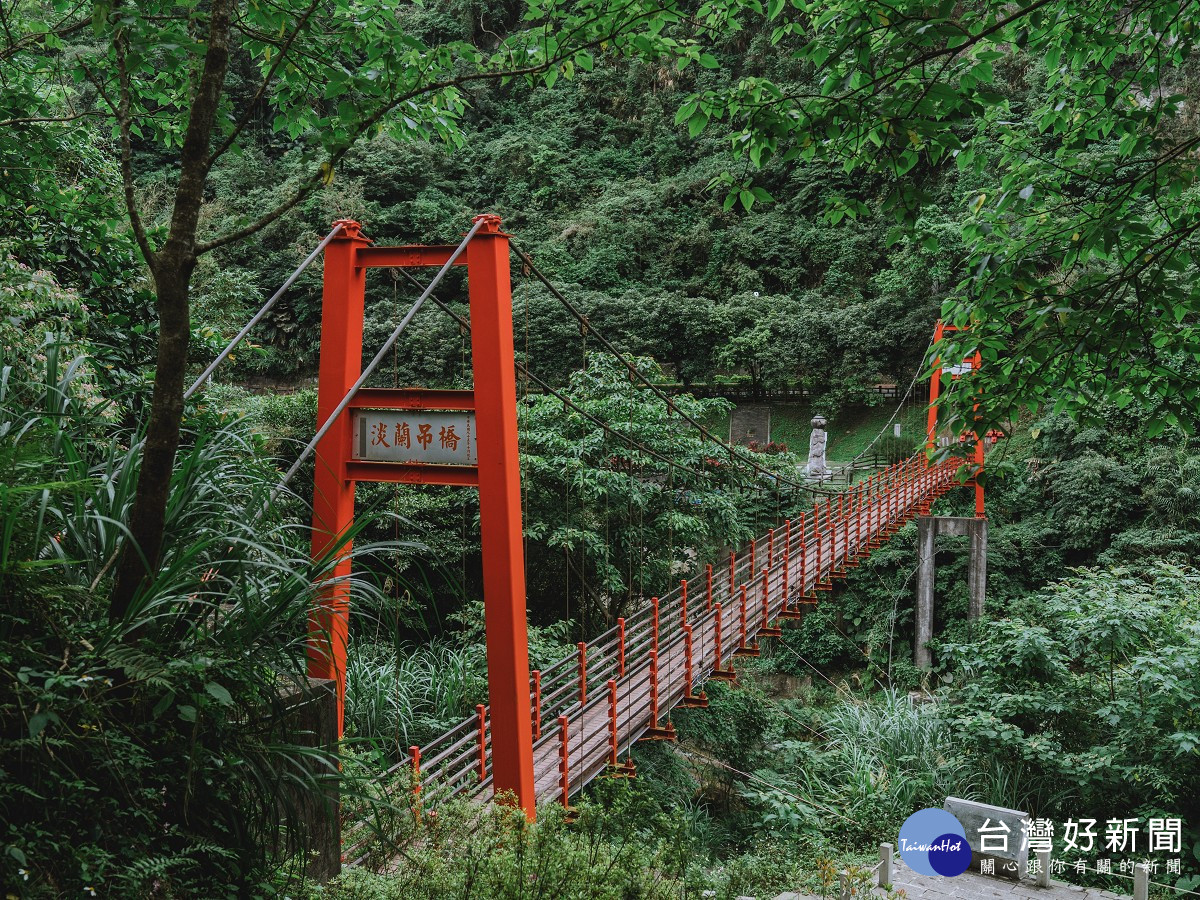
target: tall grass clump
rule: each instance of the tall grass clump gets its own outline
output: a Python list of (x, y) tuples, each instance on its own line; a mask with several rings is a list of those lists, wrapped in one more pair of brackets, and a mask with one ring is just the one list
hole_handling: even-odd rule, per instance
[(751, 799), (765, 809), (768, 820), (806, 831), (836, 829), (848, 846), (868, 847), (888, 834), (893, 835), (906, 817), (921, 807), (941, 806), (946, 796), (974, 796), (976, 775), (937, 704), (915, 702), (906, 694), (888, 688), (868, 698), (840, 698), (821, 716), (820, 741), (787, 741), (780, 747), (780, 758), (787, 761), (780, 769), (781, 791), (752, 791)]
[(921, 805), (940, 805), (946, 796), (963, 792), (968, 788), (969, 769), (949, 726), (934, 703), (917, 703), (907, 694), (888, 687), (867, 702), (841, 701), (831, 711), (822, 724), (829, 743), (841, 751), (835, 770), (844, 782), (865, 797), (883, 788), (898, 809), (917, 808)]
[[(40, 381), (20, 380), (0, 362), (0, 845), (0, 882), (28, 897), (99, 896), (229, 896), (246, 894), (289, 859), (304, 864), (306, 805), (338, 772), (338, 759), (287, 723), (288, 698), (305, 689), (304, 640), (314, 582), (329, 574), (333, 559), (309, 560), (308, 533), (266, 506), (279, 474), (237, 424), (193, 411), (173, 478), (161, 564), (123, 617), (109, 616), (110, 578), (127, 533), (124, 524), (138, 474), (137, 431), (120, 425), (125, 413), (79, 395), (73, 385), (81, 363), (61, 367), (52, 346)], [(353, 597), (370, 596), (372, 585), (353, 579), (348, 587)]]
[(347, 729), (355, 737), (369, 741), (393, 756), (406, 753), (409, 746), (425, 744), (472, 713), (476, 704), (488, 702), (485, 654), (483, 646), (456, 647), (443, 643), (407, 648), (361, 640), (351, 646), (348, 659), (346, 710)]

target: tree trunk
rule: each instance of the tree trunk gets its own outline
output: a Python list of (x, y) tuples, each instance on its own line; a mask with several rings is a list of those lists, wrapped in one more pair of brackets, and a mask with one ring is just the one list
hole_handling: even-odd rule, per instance
[[(229, 36), (232, 24), (233, 0), (211, 0), (204, 65), (191, 102), (188, 124), (181, 151), (179, 174), (168, 234), (162, 249), (147, 260), (155, 279), (157, 312), (160, 325), (150, 419), (142, 455), (142, 463), (129, 523), (130, 533), (122, 551), (109, 608), (110, 621), (125, 618), (140, 587), (157, 572), (172, 474), (182, 421), (184, 381), (190, 328), (189, 283), (195, 264), (199, 215), (211, 162), (209, 153), (229, 59)], [(120, 124), (124, 130), (131, 126), (127, 119)]]
[(124, 617), (141, 583), (156, 570), (161, 550), (167, 506), (176, 452), (178, 447), (184, 406), (183, 395), (190, 331), (189, 282), (196, 261), (191, 255), (168, 257), (168, 247), (157, 257), (156, 278), (159, 330), (154, 386), (136, 493), (129, 524), (129, 541), (117, 566), (116, 581), (110, 603), (110, 619)]

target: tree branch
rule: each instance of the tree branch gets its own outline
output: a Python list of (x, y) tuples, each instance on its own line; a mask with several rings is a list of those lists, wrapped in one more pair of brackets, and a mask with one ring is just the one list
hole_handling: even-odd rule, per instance
[(559, 53), (537, 65), (463, 75), (430, 83), (394, 97), (358, 124), (343, 146), (333, 152), (316, 172), (305, 180), (293, 195), (262, 216), (239, 229), (205, 242), (198, 242), (194, 248), (197, 256), (246, 238), (256, 233), (299, 204), (322, 182), (322, 171), (326, 165), (331, 169), (345, 156), (361, 136), (369, 131), (399, 105), (417, 97), (435, 93), (477, 82), (485, 82), (543, 73), (583, 50), (594, 49), (613, 40), (637, 23), (654, 15), (654, 11), (647, 11), (630, 20), (619, 29)]
[[(151, 246), (137, 206), (132, 163), (131, 128), (132, 120), (131, 107), (132, 103), (126, 59), (126, 39), (119, 35), (114, 42), (119, 89), (119, 101), (116, 109), (121, 149), (120, 166), (125, 203), (136, 242), (152, 274), (157, 270), (157, 257)], [(103, 97), (102, 89), (97, 85)], [(105, 96), (105, 101), (112, 105)]]
[(231, 24), (231, 0), (213, 0), (204, 63), (196, 87), (180, 156), (180, 171), (167, 241), (178, 246), (186, 256), (194, 256), (198, 219), (208, 172), (208, 156), (210, 143), (228, 65), (229, 53), (228, 41)]
[[(198, 242), (195, 246), (194, 253), (198, 256), (248, 237), (269, 225), (304, 200), (323, 180), (319, 170), (318, 173), (306, 179), (293, 195), (259, 218), (241, 228), (206, 242)], [(331, 157), (326, 164), (333, 167), (335, 157)]]
[(291, 46), (306, 26), (308, 21), (320, 5), (321, 0), (313, 0), (298, 21), (295, 27), (278, 49), (279, 53), (274, 63), (264, 77), (255, 94), (247, 104), (245, 111), (223, 142), (208, 157), (206, 165), (209, 169), (230, 148), (253, 117), (253, 112), (264, 96), (274, 76), (287, 59)]
[[(28, 47), (44, 41), (48, 36), (67, 37), (85, 28), (90, 22), (90, 18), (84, 18), (66, 25), (62, 24), (83, 4), (79, 3), (60, 20), (59, 24), (46, 31), (30, 33), (12, 42), (9, 32), (10, 43), (0, 51), (0, 62), (6, 62)], [(8, 31), (7, 20), (5, 20), (5, 31)]]
[(61, 124), (77, 120), (81, 118), (99, 115), (92, 111), (84, 111), (64, 116), (42, 116), (13, 118), (0, 120), (0, 127), (6, 127), (25, 124)]

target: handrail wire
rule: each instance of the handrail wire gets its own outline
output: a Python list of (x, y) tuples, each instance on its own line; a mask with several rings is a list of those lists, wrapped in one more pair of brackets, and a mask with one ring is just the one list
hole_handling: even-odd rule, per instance
[[(919, 453), (889, 468), (891, 475), (879, 499), (887, 511), (884, 519), (876, 522), (876, 527), (884, 531), (890, 522), (902, 522), (912, 515), (912, 510), (919, 507), (918, 496), (913, 494), (914, 483), (905, 481), (903, 473), (918, 462)], [(942, 493), (947, 483), (947, 473), (944, 467), (929, 467), (923, 474), (921, 480), (924, 490), (931, 491), (934, 498)], [(668, 645), (676, 645), (679, 641), (678, 629), (674, 628), (674, 611), (678, 609), (678, 591), (673, 591), (663, 597), (668, 632), (664, 637)], [(835, 534), (831, 534), (834, 540), (831, 546), (832, 553), (828, 560), (829, 567), (835, 566), (839, 557), (845, 559), (855, 547), (861, 546), (861, 539), (855, 543), (847, 543), (845, 539), (838, 541)], [(631, 628), (627, 623), (627, 636), (643, 650), (632, 650), (635, 656), (643, 654), (646, 638), (633, 638), (632, 636), (642, 630), (635, 626)], [(612, 633), (612, 629), (594, 640), (590, 645), (590, 649), (608, 655), (605, 638)], [(736, 625), (732, 616), (721, 630), (725, 633), (722, 639), (731, 641), (726, 647), (732, 647), (732, 633), (736, 633)], [(563, 710), (571, 709), (573, 705), (569, 696), (572, 689), (569, 675), (566, 684), (562, 687), (555, 689), (555, 695), (561, 695), (565, 690), (568, 694), (566, 704), (562, 706)], [(445, 735), (433, 741), (428, 747), (430, 751), (460, 731), (453, 729)], [(544, 671), (548, 672), (575, 658), (572, 653)], [(634, 614), (629, 623), (644, 619), (649, 606)], [(711, 613), (700, 613), (696, 621), (697, 626), (702, 622), (711, 622)], [(674, 701), (669, 697), (679, 689), (676, 685), (668, 690), (667, 707), (674, 706)], [(793, 584), (796, 589), (804, 590), (809, 582), (809, 578)], [(587, 708), (594, 707), (600, 700), (595, 700), (579, 710), (579, 714), (586, 715)], [(819, 571), (811, 573), (814, 581), (820, 579), (820, 572), (825, 570), (826, 566), (821, 566)], [(436, 781), (440, 776), (432, 772), (426, 771), (427, 777)], [(472, 794), (476, 794), (487, 786), (482, 781)], [(753, 630), (758, 632), (758, 618), (756, 612)], [(583, 774), (584, 781), (590, 780), (591, 775)], [(644, 678), (644, 675), (635, 674), (628, 677)], [(756, 546), (763, 543), (764, 538), (754, 542)], [(779, 582), (776, 577), (771, 583), (777, 586)], [(543, 693), (543, 702), (549, 702), (548, 698)], [(815, 528), (815, 523), (810, 520), (809, 526)], [(543, 741), (550, 739), (551, 735), (545, 735)], [(943, 472), (939, 474), (935, 469), (942, 468)], [(789, 572), (794, 563), (789, 563)], [(674, 680), (669, 675), (668, 682)], [(627, 716), (632, 712), (627, 708)], [(396, 765), (391, 771), (401, 767)], [(740, 563), (745, 561), (744, 556)], [(543, 687), (547, 684), (544, 680)], [(870, 540), (869, 534), (866, 539)], [(442, 778), (448, 777), (443, 774)]]

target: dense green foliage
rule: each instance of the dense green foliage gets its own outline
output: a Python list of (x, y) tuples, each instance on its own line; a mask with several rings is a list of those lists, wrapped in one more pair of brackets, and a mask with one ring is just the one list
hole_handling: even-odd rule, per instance
[[(287, 713), (303, 683), (303, 638), (314, 578), (328, 570), (329, 560), (308, 561), (304, 535), (272, 515), (260, 515), (276, 470), (257, 461), (246, 432), (213, 418), (196, 421), (178, 470), (163, 569), (122, 620), (108, 620), (103, 586), (109, 580), (132, 482), (120, 470), (137, 462), (126, 450), (134, 434), (111, 418), (112, 406), (75, 391), (78, 363), (59, 371), (57, 350), (50, 346), (43, 380), (22, 382), (7, 366), (0, 368), (0, 716), (0, 808), (5, 852), (0, 859), (0, 882), (34, 897), (77, 896), (96, 888), (112, 896), (234, 896), (266, 877), (277, 850), (304, 847), (306, 795), (336, 774), (336, 761)], [(370, 595), (371, 585), (358, 581), (354, 594)]]
[[(872, 172), (888, 183), (876, 202), (855, 187), (829, 197), (829, 218), (883, 215), (913, 228), (924, 246), (938, 248), (942, 198), (929, 182), (950, 168), (963, 172), (958, 202), (971, 201), (958, 238), (966, 246), (955, 289), (942, 314), (971, 333), (956, 336), (948, 352), (959, 358), (979, 348), (986, 364), (970, 384), (991, 399), (982, 414), (989, 425), (1042, 406), (1099, 416), (1103, 400), (1152, 411), (1151, 432), (1178, 424), (1191, 431), (1197, 412), (1196, 366), (1200, 359), (1196, 281), (1197, 182), (1193, 154), (1197, 142), (1188, 90), (1195, 71), (1195, 27), (1189, 4), (1178, 0), (1052, 2), (888, 0), (770, 0), (765, 6), (771, 51), (781, 62), (774, 68), (751, 68), (736, 82), (701, 86), (678, 112), (694, 135), (711, 123), (727, 132), (733, 151), (766, 174), (814, 163), (860, 177)], [(756, 195), (730, 178), (735, 198), (750, 206)], [(974, 390), (956, 404), (965, 415)]]
[(1190, 824), (1200, 812), (1200, 720), (1195, 702), (1200, 695), (1200, 626), (1197, 622), (1200, 573), (1162, 563), (1141, 569), (1084, 570), (1012, 606), (1011, 617), (991, 624), (975, 642), (944, 645), (948, 671), (953, 675), (949, 712), (956, 733), (994, 767), (1009, 772), (1013, 800), (1019, 799), (1062, 819), (1081, 808), (1098, 817), (1181, 815)]
[[(304, 891), (327, 898), (734, 895), (803, 889), (828, 894), (841, 863), (861, 861), (913, 811), (954, 793), (1054, 816), (1184, 816), (1186, 888), (1200, 865), (1200, 640), (1194, 560), (1200, 551), (1200, 448), (1195, 441), (1194, 119), (1186, 102), (1195, 26), (1174, 0), (1115, 3), (707, 2), (687, 21), (654, 3), (361, 4), (95, 3), (85, 11), (54, 1), (5, 7), (0, 45), (0, 799), (0, 880), (20, 896), (185, 897)], [(303, 857), (297, 798), (340, 766), (348, 813), (370, 807), (356, 781), (460, 720), (487, 697), (475, 492), (360, 484), (345, 745), (340, 758), (307, 748), (281, 716), (281, 698), (301, 675), (310, 586), (325, 562), (307, 563), (307, 469), (264, 515), (265, 495), (313, 430), (321, 275), (308, 270), (213, 383), (185, 408), (176, 474), (162, 483), (167, 529), (159, 563), (116, 617), (107, 602), (130, 513), (151, 394), (213, 354), (340, 216), (358, 217), (379, 242), (451, 242), (477, 211), (493, 211), (580, 310), (654, 381), (808, 390), (794, 417), (826, 412), (844, 445), (862, 448), (887, 418), (876, 383), (906, 381), (921, 362), (937, 312), (972, 331), (951, 336), (948, 355), (981, 348), (983, 413), (1011, 433), (989, 460), (989, 619), (965, 624), (965, 556), (953, 538), (938, 546), (938, 668), (931, 678), (911, 665), (914, 528), (905, 529), (729, 686), (709, 685), (711, 708), (677, 714), (681, 744), (637, 749), (638, 780), (596, 785), (573, 828), (549, 809), (535, 828), (501, 810), (416, 819), (403, 803), (376, 813), (394, 827), (371, 851), (392, 878), (354, 872), (325, 889), (288, 880)], [(720, 551), (806, 504), (683, 425), (622, 371), (544, 288), (514, 265), (517, 361), (567, 396), (572, 406), (522, 380), (520, 415), (533, 665), (544, 666)], [(469, 338), (432, 304), (410, 327), (376, 384), (469, 387)], [(220, 13), (238, 12), (201, 165), (184, 151)], [(417, 288), (396, 271), (369, 280), (366, 353), (388, 333)], [(182, 274), (186, 287), (175, 352), (162, 366), (164, 285)], [(729, 404), (678, 396), (678, 409), (709, 423), (725, 420)], [(462, 273), (451, 273), (439, 299), (465, 313)], [(764, 468), (792, 474), (798, 457), (761, 454)], [(802, 450), (808, 428), (789, 423), (792, 451)]]
[[(381, 136), (348, 156), (330, 189), (273, 228), (259, 247), (219, 251), (220, 274), (196, 283), (200, 308), (218, 308), (230, 284), (254, 284), (263, 295), (282, 279), (333, 212), (357, 216), (378, 242), (444, 241), (461, 232), (472, 211), (495, 210), (524, 247), (598, 329), (628, 352), (654, 357), (681, 381), (711, 380), (715, 372), (745, 371), (764, 390), (800, 383), (830, 405), (877, 400), (872, 385), (912, 375), (929, 339), (940, 293), (952, 278), (952, 250), (939, 258), (915, 245), (886, 249), (887, 228), (876, 222), (833, 228), (818, 219), (828, 188), (816, 173), (796, 172), (779, 202), (752, 213), (720, 211), (720, 198), (704, 188), (723, 161), (719, 144), (689, 141), (672, 126), (669, 100), (690, 77), (657, 86), (639, 65), (600, 68), (544, 95), (518, 86), (476, 99), (480, 114), (464, 123), (469, 143), (451, 156), (430, 148), (408, 148)], [(575, 321), (532, 279), (516, 280), (514, 305), (518, 349), (536, 375), (559, 385), (582, 363), (584, 346)], [(234, 365), (245, 372), (288, 375), (313, 369), (320, 283), (307, 275), (265, 322), (262, 354), (242, 356)], [(461, 376), (464, 349), (455, 323), (435, 313), (420, 317), (403, 339), (394, 377), (402, 383), (452, 383)], [(383, 276), (368, 279), (368, 343), (382, 339), (416, 290), (409, 281)], [(238, 176), (214, 179), (220, 209), (244, 192), (246, 179), (266, 171), (283, 178), (290, 163), (255, 157)], [(634, 109), (613, 103), (612, 97), (654, 87), (648, 107)], [(466, 295), (453, 277), (440, 295), (450, 302)], [(585, 129), (578, 121), (582, 107), (593, 120)]]
[(664, 900), (678, 896), (681, 880), (661, 841), (645, 842), (629, 822), (640, 812), (627, 796), (610, 795), (606, 805), (584, 805), (578, 823), (568, 826), (560, 808), (544, 807), (536, 825), (530, 825), (522, 813), (497, 805), (485, 810), (449, 806), (425, 827), (413, 827), (410, 813), (406, 826), (394, 837), (400, 849), (399, 862), (384, 876), (361, 869), (347, 873), (333, 885), (304, 894), (305, 900), (419, 900), (454, 897), (464, 900), (590, 898), (598, 900)]
[[(526, 530), (531, 597), (544, 603), (565, 602), (564, 618), (579, 615), (585, 636), (603, 631), (654, 594), (665, 593), (689, 560), (714, 558), (722, 547), (743, 545), (767, 521), (776, 522), (796, 492), (773, 484), (705, 439), (694, 428), (664, 412), (661, 402), (647, 402), (647, 394), (612, 360), (596, 354), (586, 369), (573, 374), (567, 394), (591, 419), (567, 408), (552, 395), (530, 395), (522, 409), (522, 472), (529, 525)], [(703, 401), (684, 396), (677, 398), (676, 413), (702, 419), (726, 407), (725, 401)], [(772, 471), (795, 473), (796, 460), (785, 454), (763, 458)]]

